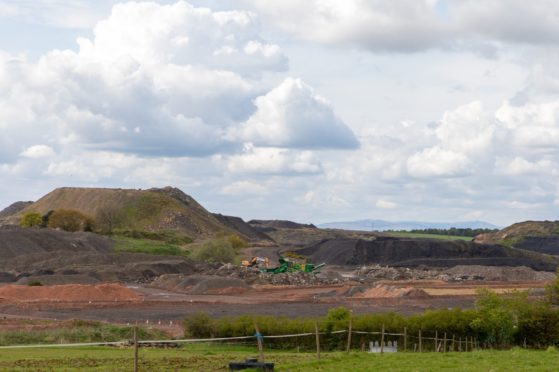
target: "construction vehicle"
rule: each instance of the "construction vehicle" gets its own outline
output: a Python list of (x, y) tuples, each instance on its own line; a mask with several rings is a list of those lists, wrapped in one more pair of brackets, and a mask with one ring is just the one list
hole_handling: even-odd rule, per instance
[(267, 257), (260, 257), (254, 256), (256, 257), (253, 257), (249, 260), (244, 260), (241, 262), (242, 266), (249, 268), (249, 267), (268, 268), (269, 266), (269, 258)]
[(264, 273), (275, 273), (273, 274), (282, 273), (304, 272), (307, 273), (316, 273), (320, 272), (320, 269), (326, 265), (325, 263), (317, 264), (308, 263), (305, 258), (302, 262), (298, 262), (292, 258), (288, 258), (280, 256), (279, 261), (279, 266), (272, 268), (261, 268), (260, 271)]

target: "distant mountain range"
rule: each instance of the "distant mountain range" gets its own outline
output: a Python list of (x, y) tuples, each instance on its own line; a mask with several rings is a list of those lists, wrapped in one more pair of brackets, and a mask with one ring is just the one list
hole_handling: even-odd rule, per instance
[(432, 228), (447, 229), (452, 227), (459, 228), (470, 228), (475, 229), (479, 228), (494, 229), (500, 229), (500, 227), (483, 221), (440, 222), (401, 221), (390, 221), (371, 219), (365, 219), (361, 220), (334, 222), (325, 223), (317, 225), (320, 228), (331, 228), (348, 230), (369, 231), (403, 230), (407, 231), (411, 230)]

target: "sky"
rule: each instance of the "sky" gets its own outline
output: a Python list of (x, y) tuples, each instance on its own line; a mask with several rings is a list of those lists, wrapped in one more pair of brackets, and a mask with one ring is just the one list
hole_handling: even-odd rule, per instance
[(369, 218), (390, 220), (449, 221), (483, 220), (502, 226), (525, 220), (556, 220), (559, 200), (559, 2), (552, 0), (273, 0), (119, 2), (111, 0), (0, 0), (0, 209), (18, 200), (35, 200), (58, 186), (137, 188), (176, 186), (195, 198), (211, 211), (248, 218), (283, 219), (314, 223)]

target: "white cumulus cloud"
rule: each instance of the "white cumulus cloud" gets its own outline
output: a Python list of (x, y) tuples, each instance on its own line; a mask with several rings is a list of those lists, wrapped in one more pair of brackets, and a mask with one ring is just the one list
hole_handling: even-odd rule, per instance
[(266, 146), (292, 148), (333, 148), (350, 149), (358, 147), (358, 142), (353, 133), (335, 114), (330, 104), (322, 97), (316, 94), (312, 88), (299, 79), (288, 78), (275, 88), (265, 95), (256, 98), (255, 103), (257, 110), (242, 126), (236, 135), (246, 142), (251, 142), (258, 146)]

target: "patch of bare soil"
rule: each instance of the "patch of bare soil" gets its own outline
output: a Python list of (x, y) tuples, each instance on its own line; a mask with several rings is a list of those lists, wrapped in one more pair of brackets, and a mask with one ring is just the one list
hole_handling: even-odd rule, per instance
[(399, 298), (403, 297), (416, 298), (428, 298), (431, 296), (422, 289), (413, 287), (405, 286), (404, 287), (384, 284), (380, 284), (374, 287), (355, 294), (354, 297), (363, 298)]
[(119, 284), (78, 285), (70, 285), (40, 286), (31, 286), (9, 285), (0, 287), (0, 302), (24, 303), (29, 302), (64, 302), (68, 303), (111, 302), (135, 302), (143, 299), (136, 292)]

